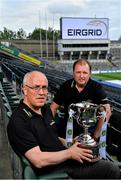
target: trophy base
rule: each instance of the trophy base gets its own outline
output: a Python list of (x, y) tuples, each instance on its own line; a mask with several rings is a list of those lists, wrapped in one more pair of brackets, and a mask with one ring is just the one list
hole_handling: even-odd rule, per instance
[(91, 163), (92, 161), (92, 163), (97, 161), (100, 160), (99, 151), (99, 145), (97, 142), (96, 144), (92, 146), (93, 145), (89, 145), (81, 144), (78, 146), (82, 148), (91, 149), (92, 151), (92, 153), (93, 157)]

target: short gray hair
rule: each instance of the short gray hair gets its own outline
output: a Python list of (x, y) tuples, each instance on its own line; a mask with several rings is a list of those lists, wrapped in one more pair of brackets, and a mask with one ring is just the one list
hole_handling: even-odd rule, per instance
[(29, 77), (33, 71), (31, 72), (26, 73), (23, 79), (23, 81), (22, 85), (24, 86), (26, 84)]
[(37, 73), (41, 74), (48, 82), (46, 75), (43, 73), (39, 71), (35, 71), (37, 70), (26, 73), (23, 79), (23, 83), (22, 84), (23, 86), (27, 84), (27, 82), (31, 76), (32, 74)]

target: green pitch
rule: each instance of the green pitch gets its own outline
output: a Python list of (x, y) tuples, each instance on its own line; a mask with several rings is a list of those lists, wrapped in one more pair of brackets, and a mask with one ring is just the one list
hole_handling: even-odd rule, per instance
[(110, 73), (104, 73), (96, 74), (92, 74), (92, 77), (97, 79), (100, 80), (121, 80), (121, 72), (112, 72)]

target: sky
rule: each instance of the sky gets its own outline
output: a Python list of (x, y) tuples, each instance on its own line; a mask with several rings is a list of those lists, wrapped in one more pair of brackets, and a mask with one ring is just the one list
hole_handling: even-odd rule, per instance
[(118, 40), (118, 39), (121, 35), (121, 0), (0, 0), (0, 29), (2, 32), (4, 27), (5, 27), (10, 30), (15, 31), (19, 30), (21, 28), (25, 31), (26, 31), (27, 34), (33, 32), (34, 29), (40, 27), (44, 29), (48, 29), (48, 27), (50, 27), (57, 30), (60, 30), (60, 17), (68, 17), (89, 18), (109, 18), (109, 36), (110, 40)]

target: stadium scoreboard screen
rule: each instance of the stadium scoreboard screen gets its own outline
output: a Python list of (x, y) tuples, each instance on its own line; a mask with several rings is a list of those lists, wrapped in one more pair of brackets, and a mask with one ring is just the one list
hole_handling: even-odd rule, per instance
[(107, 18), (70, 18), (62, 17), (60, 20), (61, 38), (62, 39), (103, 39), (107, 40), (108, 39), (109, 23), (109, 19)]

